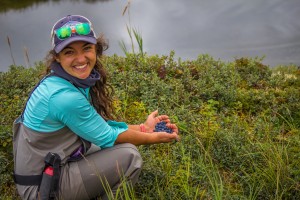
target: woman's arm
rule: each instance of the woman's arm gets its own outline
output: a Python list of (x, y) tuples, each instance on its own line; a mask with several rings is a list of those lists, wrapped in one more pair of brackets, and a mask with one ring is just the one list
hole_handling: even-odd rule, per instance
[(140, 131), (140, 125), (128, 125), (128, 128), (132, 130), (139, 131)]
[(172, 134), (164, 132), (156, 132), (150, 133), (137, 131), (132, 129), (128, 129), (128, 130), (118, 135), (118, 136), (115, 143), (130, 143), (136, 145), (153, 144), (160, 143), (164, 143), (171, 142), (175, 140), (179, 140), (179, 137), (177, 133), (175, 132), (172, 133)]

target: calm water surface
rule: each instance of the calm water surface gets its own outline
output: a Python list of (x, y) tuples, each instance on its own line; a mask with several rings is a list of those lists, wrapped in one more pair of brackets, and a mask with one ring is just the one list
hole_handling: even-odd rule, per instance
[[(171, 50), (175, 50), (176, 57), (180, 57), (184, 60), (197, 58), (198, 54), (209, 54), (215, 58), (225, 61), (230, 61), (237, 57), (245, 56), (250, 57), (260, 57), (265, 56), (263, 63), (271, 66), (291, 63), (300, 65), (300, 0), (169, 0), (132, 0), (130, 10), (131, 25), (139, 30), (144, 41), (144, 50), (149, 54), (169, 55)], [(63, 1), (40, 3), (21, 10), (10, 10), (0, 14), (0, 71), (6, 71), (13, 61), (7, 39), (9, 35), (14, 60), (17, 65), (29, 66), (25, 55), (23, 54), (27, 48), (30, 66), (43, 59), (51, 47), (50, 38), (50, 32), (53, 22), (68, 14), (78, 14), (86, 16), (91, 19), (98, 33), (103, 33), (109, 41), (110, 47), (106, 54), (110, 55), (115, 54), (124, 55), (118, 43), (122, 40), (130, 47), (130, 40), (126, 28), (126, 23), (129, 24), (128, 15), (122, 16), (122, 12), (127, 3), (127, 0), (115, 0), (97, 1), (90, 3), (83, 1), (74, 1), (67, 0)]]

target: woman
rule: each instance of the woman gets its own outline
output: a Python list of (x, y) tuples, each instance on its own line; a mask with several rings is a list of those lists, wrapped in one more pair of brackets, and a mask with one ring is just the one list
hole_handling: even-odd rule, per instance
[[(175, 124), (171, 124), (168, 115), (158, 115), (157, 111), (152, 112), (143, 124), (137, 125), (127, 125), (126, 123), (113, 121), (112, 94), (112, 89), (107, 82), (106, 72), (98, 59), (107, 47), (102, 37), (96, 38), (91, 22), (87, 18), (77, 15), (69, 15), (55, 22), (51, 34), (53, 47), (48, 56), (48, 70), (49, 74), (44, 77), (31, 93), (23, 112), (14, 124), (14, 159), (15, 167), (14, 176), (20, 196), (24, 199), (47, 199), (58, 197), (62, 199), (90, 199), (98, 197), (104, 199), (108, 198), (108, 192), (114, 195), (120, 184), (122, 177), (132, 184), (137, 181), (142, 165), (142, 159), (135, 145), (162, 143), (172, 142), (179, 139), (178, 130)], [(164, 132), (154, 132), (155, 124), (163, 121), (167, 123), (168, 128), (172, 129), (172, 134)]]

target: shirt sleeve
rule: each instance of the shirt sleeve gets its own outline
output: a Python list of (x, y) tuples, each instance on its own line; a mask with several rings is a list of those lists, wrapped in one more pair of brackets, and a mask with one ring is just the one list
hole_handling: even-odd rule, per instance
[(82, 93), (75, 89), (56, 93), (50, 98), (49, 105), (49, 109), (51, 112), (51, 116), (56, 120), (58, 120), (71, 129), (74, 133), (88, 141), (102, 148), (110, 147), (114, 145), (115, 141), (119, 134), (127, 130), (128, 128), (127, 124), (123, 122), (119, 122), (111, 121), (106, 122), (96, 111), (95, 109), (85, 97)]

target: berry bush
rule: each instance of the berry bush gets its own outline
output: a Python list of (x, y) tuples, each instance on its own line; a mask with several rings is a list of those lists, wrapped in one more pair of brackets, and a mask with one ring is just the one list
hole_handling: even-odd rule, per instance
[[(292, 65), (271, 68), (263, 64), (263, 59), (239, 58), (231, 62), (223, 62), (215, 59), (208, 55), (199, 55), (197, 59), (184, 61), (175, 59), (175, 55), (172, 51), (169, 55), (157, 55), (149, 56), (145, 54), (129, 54), (125, 57), (115, 55), (104, 57), (102, 61), (108, 71), (111, 83), (115, 89), (115, 98), (114, 105), (118, 116), (130, 124), (138, 124), (144, 122), (148, 114), (157, 108), (160, 114), (166, 114), (178, 125), (181, 141), (173, 144), (142, 145), (139, 149), (144, 159), (144, 166), (139, 180), (130, 199), (300, 199), (300, 160), (300, 72), (299, 67)], [(33, 67), (29, 68), (12, 66), (9, 71), (0, 73), (0, 111), (1, 117), (0, 140), (0, 178), (1, 182), (0, 199), (17, 199), (11, 174), (13, 170), (12, 147), (12, 134), (11, 129), (13, 121), (21, 112), (30, 91), (38, 80), (39, 75), (43, 70), (43, 66), (40, 62)], [(166, 131), (161, 123), (157, 129)]]

